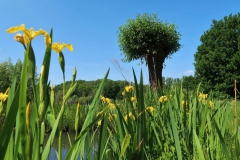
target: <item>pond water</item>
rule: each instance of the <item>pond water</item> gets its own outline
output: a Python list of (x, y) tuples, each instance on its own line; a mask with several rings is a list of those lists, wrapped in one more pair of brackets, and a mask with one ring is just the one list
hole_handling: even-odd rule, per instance
[[(48, 159), (51, 160), (58, 160), (57, 155), (57, 151), (56, 153), (57, 149), (56, 147), (52, 147), (50, 151), (50, 153)], [(64, 160), (67, 154), (68, 149), (65, 149), (65, 147), (62, 151), (62, 157)], [(78, 159), (80, 160), (80, 158)]]
[[(64, 160), (70, 147), (69, 139), (67, 133), (63, 133), (62, 136), (62, 159)], [(56, 137), (53, 142), (53, 145), (52, 145), (48, 159), (49, 160), (58, 160), (57, 156), (58, 144), (58, 140)], [(71, 143), (75, 142), (74, 141), (74, 133), (68, 133), (71, 140)], [(95, 148), (97, 144), (94, 144)], [(80, 160), (80, 155), (78, 159)], [(93, 155), (94, 157), (94, 153), (92, 153)], [(85, 155), (84, 155), (84, 157), (87, 157)], [(85, 158), (83, 158), (85, 159), (87, 158)]]

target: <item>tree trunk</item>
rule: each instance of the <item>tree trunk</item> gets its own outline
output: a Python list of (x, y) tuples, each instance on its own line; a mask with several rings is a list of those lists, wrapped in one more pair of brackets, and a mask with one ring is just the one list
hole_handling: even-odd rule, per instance
[(162, 86), (163, 88), (162, 77), (162, 71), (163, 67), (164, 59), (161, 54), (149, 54), (147, 55), (146, 55), (145, 59), (147, 63), (148, 67), (149, 75), (149, 80), (151, 88), (151, 89), (156, 90), (157, 90), (159, 84), (161, 88)]

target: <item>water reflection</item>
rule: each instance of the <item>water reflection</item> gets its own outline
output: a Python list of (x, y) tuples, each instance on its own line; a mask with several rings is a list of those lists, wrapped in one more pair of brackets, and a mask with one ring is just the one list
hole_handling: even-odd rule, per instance
[[(66, 159), (65, 158), (70, 147), (70, 144), (69, 139), (70, 138), (72, 144), (74, 141), (74, 133), (70, 133), (66, 134), (68, 133), (63, 133), (62, 136), (62, 159)], [(58, 160), (57, 156), (58, 144), (58, 138), (56, 138), (58, 137), (54, 138), (53, 145), (52, 145), (48, 159), (51, 160)], [(68, 138), (68, 134), (69, 134), (69, 138)]]
[[(69, 138), (70, 138), (72, 144), (74, 141), (74, 133), (69, 133), (65, 133), (63, 134), (62, 135), (62, 159), (65, 159), (66, 156), (68, 151), (71, 146), (70, 145)], [(52, 145), (48, 159), (49, 160), (58, 160), (57, 156), (58, 144), (58, 138), (56, 137), (53, 142), (53, 145)], [(96, 152), (97, 146), (97, 141), (94, 141), (92, 151), (92, 156), (94, 160), (94, 157), (96, 153), (95, 150)], [(84, 155), (84, 159), (86, 159), (86, 152)], [(80, 160), (80, 156), (79, 155), (78, 160)], [(94, 135), (97, 137), (99, 136)], [(69, 134), (69, 136), (68, 138), (68, 134)]]

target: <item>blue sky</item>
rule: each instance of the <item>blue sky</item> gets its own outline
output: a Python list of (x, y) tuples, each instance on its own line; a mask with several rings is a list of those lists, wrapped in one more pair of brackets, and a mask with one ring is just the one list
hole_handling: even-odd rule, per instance
[[(148, 68), (144, 65), (139, 65), (139, 61), (134, 61), (129, 63), (125, 63), (121, 61), (123, 57), (119, 48), (117, 33), (120, 26), (126, 24), (127, 19), (134, 19), (137, 14), (149, 13), (151, 14), (158, 13), (158, 18), (165, 22), (174, 23), (178, 27), (177, 31), (181, 33), (181, 38), (180, 43), (183, 47), (169, 59), (165, 60), (166, 67), (163, 70), (163, 76), (175, 78), (180, 78), (184, 75), (194, 75), (194, 55), (200, 42), (200, 37), (204, 32), (210, 28), (213, 19), (219, 20), (226, 16), (240, 12), (240, 0), (180, 0), (93, 0), (43, 0), (39, 1), (31, 0), (0, 0), (0, 18), (1, 22), (0, 29), (0, 62), (5, 61), (9, 56), (14, 64), (18, 58), (23, 59), (23, 47), (18, 43), (13, 40), (14, 34), (5, 33), (7, 29), (13, 26), (18, 26), (24, 23), (27, 29), (32, 27), (36, 30), (43, 29), (49, 32), (53, 27), (53, 42), (65, 42), (73, 45), (75, 51), (62, 50), (65, 56), (66, 66), (66, 80), (71, 80), (73, 68), (77, 67), (77, 79), (90, 80), (94, 80), (103, 78), (109, 67), (110, 69), (109, 79), (120, 80), (124, 79), (114, 66), (111, 61), (113, 59), (117, 60), (119, 64), (123, 69), (124, 73), (128, 80), (133, 80), (132, 71), (133, 66), (139, 78), (141, 68), (143, 71), (144, 83), (148, 83)], [(62, 82), (62, 75), (60, 67), (58, 63), (58, 56), (53, 50), (52, 55), (49, 81), (55, 85)], [(33, 40), (33, 46), (35, 53), (38, 71), (39, 74), (44, 54), (45, 46), (42, 35)]]

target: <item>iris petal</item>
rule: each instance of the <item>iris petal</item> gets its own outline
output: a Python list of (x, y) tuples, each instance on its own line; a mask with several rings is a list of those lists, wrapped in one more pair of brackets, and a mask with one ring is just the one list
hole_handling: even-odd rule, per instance
[(19, 26), (12, 27), (5, 31), (9, 33), (14, 33), (18, 31), (23, 31), (25, 29), (25, 25), (23, 24), (22, 24)]
[(57, 42), (52, 45), (52, 49), (59, 54), (61, 51), (62, 53), (62, 50), (66, 47), (69, 51), (73, 51), (73, 46), (71, 44), (67, 44), (65, 43), (61, 44), (58, 42)]
[(25, 44), (31, 43), (29, 42), (32, 40), (39, 35), (44, 35), (46, 45), (48, 46), (51, 42), (51, 38), (45, 30), (41, 29), (37, 31), (36, 31), (32, 28), (29, 29), (31, 30), (26, 29), (24, 24), (22, 24), (19, 26), (12, 27), (5, 31), (9, 33), (14, 33), (20, 31), (21, 31), (25, 34), (23, 35), (24, 41)]

